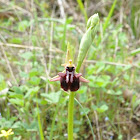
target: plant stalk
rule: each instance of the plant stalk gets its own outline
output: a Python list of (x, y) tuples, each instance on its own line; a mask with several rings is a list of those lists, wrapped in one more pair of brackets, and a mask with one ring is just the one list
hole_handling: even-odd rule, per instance
[[(39, 112), (39, 106), (37, 101), (36, 104), (38, 111), (37, 117), (38, 123), (39, 128), (40, 140), (44, 140), (44, 136), (42, 127), (41, 120)], [(38, 98), (37, 94), (36, 93), (36, 98)]]
[(73, 140), (73, 118), (74, 104), (74, 92), (68, 92), (70, 93), (69, 98), (68, 111), (68, 140)]

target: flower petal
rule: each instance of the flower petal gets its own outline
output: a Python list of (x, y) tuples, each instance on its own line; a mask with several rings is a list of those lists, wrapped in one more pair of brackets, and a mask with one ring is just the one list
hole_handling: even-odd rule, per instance
[(1, 133), (4, 134), (7, 132), (5, 130), (1, 130)]
[(57, 74), (61, 77), (63, 77), (67, 74), (60, 72)]
[(0, 137), (3, 137), (4, 135), (5, 134), (0, 134)]
[(11, 132), (8, 134), (12, 135), (15, 133), (13, 132)]
[(51, 78), (50, 81), (59, 81), (60, 79), (60, 77), (58, 76), (54, 76), (56, 77)]
[(6, 132), (8, 133), (12, 132), (12, 129), (10, 129)]
[(78, 78), (83, 75), (80, 73), (76, 74), (75, 73), (76, 78)]
[(88, 82), (90, 81), (84, 78), (85, 77), (81, 77), (79, 78), (81, 82), (89, 83)]

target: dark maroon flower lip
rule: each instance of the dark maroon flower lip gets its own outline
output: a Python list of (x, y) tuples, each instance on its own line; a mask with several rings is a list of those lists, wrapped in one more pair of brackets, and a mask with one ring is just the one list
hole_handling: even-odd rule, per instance
[(60, 81), (61, 87), (64, 91), (69, 91), (67, 90), (73, 91), (77, 91), (80, 87), (80, 82), (83, 82), (88, 83), (89, 81), (87, 79), (83, 78), (81, 73), (75, 73), (75, 67), (73, 65), (67, 66), (66, 66), (64, 74), (63, 72), (59, 72), (57, 77), (55, 77), (49, 80), (52, 81)]

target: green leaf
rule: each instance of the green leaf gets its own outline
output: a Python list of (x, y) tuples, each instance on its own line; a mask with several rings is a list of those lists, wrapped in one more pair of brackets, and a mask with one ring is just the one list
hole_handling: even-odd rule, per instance
[(85, 103), (87, 99), (87, 93), (86, 92), (82, 94), (80, 94), (80, 101), (81, 103)]
[(29, 76), (29, 74), (25, 72), (20, 72), (20, 76), (23, 78), (28, 78)]
[(22, 38), (17, 38), (15, 37), (11, 39), (10, 38), (9, 43), (20, 44), (22, 43)]
[(29, 73), (30, 78), (31, 77), (39, 75), (39, 71), (35, 68), (33, 68)]
[(4, 89), (6, 89), (7, 86), (5, 85), (7, 85), (5, 81), (1, 81), (3, 82), (0, 82), (0, 91)]
[(24, 101), (25, 100), (16, 98), (14, 99), (9, 99), (9, 101), (13, 104), (18, 105), (22, 107), (24, 106)]
[(122, 91), (120, 90), (116, 91), (116, 92), (113, 90), (109, 90), (108, 89), (107, 94), (114, 95), (122, 95)]
[(87, 75), (91, 75), (96, 73), (96, 70), (94, 65), (89, 65), (87, 69)]
[(11, 128), (15, 128), (13, 129), (18, 128), (22, 127), (22, 122), (20, 121), (16, 121), (12, 126)]
[(33, 100), (32, 98), (33, 102), (43, 105), (46, 105), (48, 102), (44, 99), (33, 98)]
[(0, 73), (0, 84), (4, 79), (3, 74), (2, 76)]
[(97, 109), (97, 106), (96, 105), (92, 105), (92, 109), (95, 110)]
[(46, 98), (44, 99), (50, 103), (57, 103), (59, 100), (59, 96), (60, 98), (61, 91), (57, 91), (59, 92), (53, 92), (49, 94), (45, 93), (42, 93), (41, 96), (44, 97)]
[(10, 119), (8, 121), (6, 118), (2, 117), (0, 121), (0, 128), (3, 129), (7, 129), (11, 128), (14, 121), (16, 121), (17, 118), (15, 117), (8, 118)]
[(123, 139), (123, 135), (121, 134), (120, 135), (119, 133), (118, 140), (122, 140)]
[(31, 77), (31, 79), (29, 81), (30, 84), (35, 85), (39, 85), (40, 81), (40, 78), (39, 78), (35, 76)]
[(136, 94), (135, 93), (132, 97), (131, 104), (134, 106), (135, 103), (137, 98)]
[(139, 48), (137, 49), (136, 49), (132, 51), (131, 51), (130, 55), (134, 56), (135, 55), (140, 53), (140, 48)]
[(30, 124), (24, 123), (23, 122), (23, 127), (28, 131), (37, 131), (38, 129), (38, 123), (35, 121), (31, 122)]
[(22, 123), (22, 125), (26, 130), (27, 131), (37, 131), (38, 129), (38, 125), (36, 121), (32, 121), (30, 124), (24, 123)]
[(7, 85), (5, 81), (4, 82), (4, 78), (0, 73), (0, 91), (4, 89), (6, 89)]
[(20, 21), (18, 26), (18, 30), (24, 32), (27, 28), (27, 26), (28, 28), (30, 24), (29, 21), (25, 20), (21, 21)]
[(16, 93), (19, 94), (23, 94), (23, 89), (22, 91), (21, 87), (14, 86), (10, 89), (12, 90)]
[(22, 94), (21, 94), (10, 92), (9, 96), (10, 98), (14, 98), (23, 99), (24, 95)]
[(96, 108), (97, 112), (102, 113), (108, 110), (108, 106), (105, 104), (100, 107)]
[(96, 74), (100, 73), (101, 71), (105, 69), (105, 64), (101, 62), (99, 62), (96, 64), (98, 67), (97, 71), (96, 69)]
[(139, 104), (140, 106), (140, 99), (136, 100), (133, 104), (133, 108), (136, 108)]
[(21, 136), (17, 137), (14, 137), (13, 140), (21, 140)]
[(39, 87), (37, 86), (38, 87), (30, 88), (24, 97), (24, 98), (28, 98), (29, 96), (33, 96), (34, 95), (39, 91)]
[(20, 55), (20, 56), (25, 59), (28, 60), (32, 58), (33, 57), (33, 53), (31, 52), (26, 52)]
[(82, 94), (87, 92), (87, 86), (81, 86), (79, 90), (78, 89), (78, 93)]
[(81, 111), (81, 113), (80, 111), (81, 115), (83, 115), (87, 114), (91, 111), (90, 110), (89, 108), (84, 108), (84, 112), (82, 108)]
[(111, 80), (110, 76), (106, 75), (103, 75), (99, 77), (91, 76), (89, 76), (88, 79), (90, 80), (89, 85), (89, 86), (94, 87), (106, 87), (110, 82), (110, 78)]

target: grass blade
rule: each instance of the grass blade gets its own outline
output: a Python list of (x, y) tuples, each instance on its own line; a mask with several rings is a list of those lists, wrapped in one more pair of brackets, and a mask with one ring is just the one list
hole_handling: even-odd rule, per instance
[(95, 137), (92, 126), (88, 116), (85, 111), (83, 107), (79, 101), (75, 98), (74, 99), (79, 105), (82, 109), (85, 114), (86, 117), (88, 121), (91, 131), (93, 138), (93, 140), (95, 140)]
[(67, 25), (67, 19), (66, 17), (65, 21), (63, 33), (62, 44), (61, 46), (63, 47), (61, 47), (63, 51), (66, 51), (66, 43), (65, 45), (66, 37)]
[(83, 4), (81, 0), (77, 0), (78, 6), (79, 4), (80, 9), (84, 16), (84, 17), (87, 24), (88, 18), (88, 17), (85, 9)]
[[(103, 35), (106, 30), (108, 26), (108, 24), (113, 14), (117, 1), (118, 0), (114, 0), (113, 4), (112, 5), (108, 15), (103, 26)], [(101, 40), (101, 35), (100, 35), (97, 42), (97, 46), (100, 44)]]

